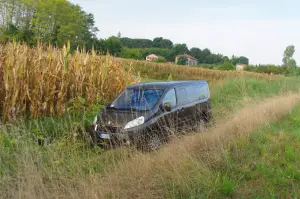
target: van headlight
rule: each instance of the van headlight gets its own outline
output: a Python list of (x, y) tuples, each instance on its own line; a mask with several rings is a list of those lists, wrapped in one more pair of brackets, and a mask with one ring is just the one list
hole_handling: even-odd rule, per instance
[(98, 121), (97, 115), (96, 115), (93, 122), (93, 125), (96, 125), (97, 123), (97, 119)]
[(135, 127), (140, 125), (144, 123), (145, 119), (143, 116), (141, 117), (140, 117), (127, 123), (125, 127), (123, 128), (126, 129), (127, 129)]

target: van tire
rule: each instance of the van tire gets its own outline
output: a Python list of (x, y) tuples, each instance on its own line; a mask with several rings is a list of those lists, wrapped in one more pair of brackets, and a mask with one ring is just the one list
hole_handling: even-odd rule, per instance
[(160, 136), (156, 134), (151, 134), (153, 135), (149, 135), (145, 137), (143, 142), (142, 145), (142, 150), (148, 152), (156, 151), (157, 150), (161, 147), (162, 143), (161, 137)]

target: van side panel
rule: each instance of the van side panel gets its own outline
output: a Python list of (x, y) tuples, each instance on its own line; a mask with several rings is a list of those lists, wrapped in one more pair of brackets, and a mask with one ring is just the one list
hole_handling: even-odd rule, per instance
[(209, 84), (205, 83), (200, 82), (202, 83), (191, 84), (182, 86), (178, 86), (177, 89), (178, 96), (177, 96), (179, 104), (178, 105), (179, 110), (178, 111), (178, 122), (179, 122), (178, 126), (182, 128), (182, 130), (184, 130), (189, 126), (193, 126), (202, 119), (206, 119), (202, 117), (206, 116), (206, 113), (210, 112), (210, 106), (209, 102), (210, 96), (208, 85)]

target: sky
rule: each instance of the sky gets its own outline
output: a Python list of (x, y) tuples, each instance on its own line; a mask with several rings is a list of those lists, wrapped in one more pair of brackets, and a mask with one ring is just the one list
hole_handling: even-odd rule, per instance
[(94, 14), (96, 25), (99, 29), (98, 36), (102, 38), (106, 38), (113, 35), (117, 35), (120, 30), (122, 37), (154, 39), (156, 37), (163, 37), (172, 40), (174, 44), (179, 43), (186, 43), (189, 48), (196, 47), (201, 49), (208, 48), (214, 53), (219, 53), (231, 57), (232, 55), (249, 57), (250, 64), (282, 64), (283, 52), (288, 45), (294, 45), (296, 50), (294, 58), (300, 66), (300, 0), (294, 0), (197, 0), (186, 0), (182, 1), (166, 0), (154, 0), (150, 1), (136, 0), (71, 0), (72, 3), (78, 4), (87, 12)]

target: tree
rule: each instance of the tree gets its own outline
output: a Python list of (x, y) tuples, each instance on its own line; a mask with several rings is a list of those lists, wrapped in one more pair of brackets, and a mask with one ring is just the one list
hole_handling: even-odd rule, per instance
[(230, 61), (228, 57), (226, 56), (223, 57), (223, 62), (226, 63), (230, 63)]
[(89, 14), (83, 11), (81, 7), (73, 4), (66, 0), (11, 0), (2, 0), (0, 3), (0, 24), (1, 32), (11, 32), (13, 26), (18, 30), (18, 34), (7, 34), (11, 39), (17, 38), (21, 41), (25, 41), (29, 43), (35, 43), (39, 40), (45, 43), (50, 43), (60, 47), (64, 45), (69, 40), (71, 43), (73, 49), (79, 46), (84, 47), (85, 45), (90, 43), (89, 39), (93, 38), (98, 30), (94, 25), (94, 18), (92, 14)]
[(156, 37), (158, 38), (154, 38), (153, 41), (153, 46), (151, 47), (158, 48), (166, 48), (171, 49), (173, 46), (173, 42), (167, 39), (165, 39), (161, 37)]
[(209, 57), (211, 55), (211, 51), (207, 48), (206, 48), (202, 50), (200, 55), (198, 59), (199, 61), (199, 63), (208, 63), (209, 61), (208, 55)]
[(189, 53), (189, 50), (186, 44), (175, 44), (174, 49), (174, 50), (176, 54), (177, 55), (187, 53)]
[(133, 49), (127, 48), (123, 48), (122, 51), (122, 55), (121, 55), (123, 58), (132, 59), (142, 60), (143, 58), (143, 56), (141, 50), (142, 49), (134, 48), (135, 49), (131, 48)]
[(196, 58), (200, 64), (201, 54), (202, 53), (201, 49), (194, 47), (190, 49), (190, 55)]
[(187, 62), (187, 58), (182, 56), (178, 58), (177, 63), (179, 65), (186, 65)]
[(152, 40), (146, 39), (134, 39), (126, 37), (124, 37), (120, 38), (120, 39), (122, 46), (130, 48), (150, 48), (154, 45), (153, 44)]
[(239, 64), (244, 64), (248, 65), (249, 63), (249, 59), (246, 57), (243, 56), (239, 57)]
[(288, 64), (288, 67), (292, 68), (296, 68), (297, 66), (297, 65), (296, 61), (292, 58), (291, 57), (288, 61), (287, 66)]
[(292, 59), (294, 58), (292, 58), (295, 52), (295, 47), (292, 45), (288, 46), (287, 46), (284, 52), (284, 56), (282, 62), (283, 60), (283, 66), (290, 67), (294, 67), (296, 64), (295, 60)]
[(112, 36), (105, 40), (105, 45), (106, 49), (111, 55), (115, 56), (119, 56), (121, 54), (122, 50), (122, 46), (120, 40), (116, 37)]
[(233, 55), (232, 54), (231, 63), (233, 65), (235, 65), (239, 63), (239, 57), (237, 57)]
[(229, 62), (228, 62), (226, 63), (225, 63), (221, 65), (217, 66), (217, 68), (215, 69), (222, 70), (235, 70), (235, 66), (233, 65)]

